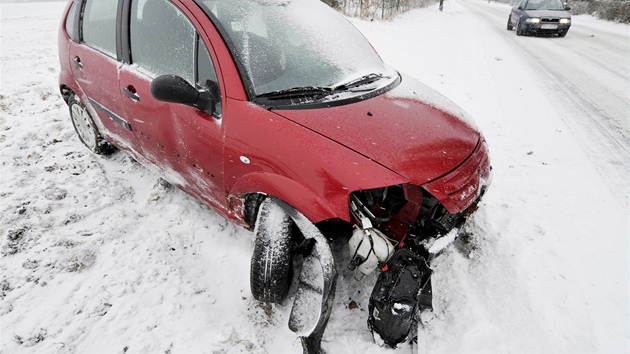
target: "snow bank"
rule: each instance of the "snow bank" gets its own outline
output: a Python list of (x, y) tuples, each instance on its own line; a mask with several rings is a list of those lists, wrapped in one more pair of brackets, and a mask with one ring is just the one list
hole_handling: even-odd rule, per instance
[[(63, 3), (2, 4), (2, 81), (0, 102), (1, 204), (0, 316), (2, 352), (13, 353), (301, 353), (300, 340), (286, 327), (291, 302), (278, 306), (263, 306), (252, 300), (248, 283), (252, 233), (237, 228), (182, 192), (171, 187), (123, 153), (104, 158), (88, 153), (74, 134), (66, 108), (57, 91), (56, 32)], [(622, 194), (610, 187), (604, 171), (616, 171), (621, 168), (604, 158), (594, 162), (584, 147), (583, 136), (575, 133), (581, 117), (563, 105), (565, 92), (556, 92), (541, 85), (545, 72), (514, 43), (537, 45), (551, 39), (521, 38), (504, 30), (505, 20), (487, 21), (469, 11), (472, 4), (502, 11), (508, 6), (469, 1), (446, 1), (443, 14), (434, 7), (411, 12), (391, 22), (354, 21), (388, 63), (440, 91), (472, 115), (488, 140), (494, 167), (494, 182), (467, 230), (473, 236), (455, 242), (433, 264), (435, 318), (427, 324), (426, 351), (434, 353), (581, 353), (585, 352), (618, 353), (628, 351), (628, 203)], [(366, 325), (368, 299), (377, 274), (358, 278), (344, 267), (348, 260), (346, 245), (333, 245), (339, 266), (339, 284), (334, 307), (323, 345), (329, 353), (378, 353), (409, 352), (409, 346), (393, 351), (376, 346)], [(582, 42), (570, 33), (564, 43), (567, 55)]]

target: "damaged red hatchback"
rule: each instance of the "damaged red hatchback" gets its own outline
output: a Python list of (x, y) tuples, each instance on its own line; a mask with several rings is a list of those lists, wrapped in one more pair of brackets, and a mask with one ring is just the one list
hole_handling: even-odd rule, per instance
[(294, 306), (289, 327), (300, 333), (308, 351), (317, 351), (330, 311), (337, 274), (327, 240), (346, 238), (350, 248), (350, 267), (366, 274), (379, 268), (381, 273), (370, 299), (368, 325), (387, 345), (395, 346), (408, 338), (418, 310), (431, 308), (429, 249), (430, 242), (460, 227), (478, 203), (490, 181), (491, 169), (485, 140), (466, 114), (433, 90), (385, 65), (369, 43), (348, 21), (318, 0), (73, 0), (68, 3), (59, 36), (60, 88), (80, 139), (93, 152), (105, 154), (121, 148), (173, 184), (210, 205), (227, 218), (255, 232), (251, 271), (251, 292), (257, 300), (281, 303), (291, 287), (295, 255), (302, 259), (295, 297), (319, 302), (320, 313), (304, 315), (304, 310)]

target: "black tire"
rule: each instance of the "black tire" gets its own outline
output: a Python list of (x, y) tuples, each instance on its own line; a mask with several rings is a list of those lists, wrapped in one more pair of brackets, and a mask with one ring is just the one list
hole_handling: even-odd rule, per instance
[(117, 149), (103, 138), (86, 108), (75, 96), (72, 96), (68, 102), (69, 109), (72, 123), (77, 134), (82, 143), (92, 151), (101, 155), (107, 155), (112, 153)]
[(266, 198), (260, 206), (254, 231), (255, 237), (250, 272), (250, 285), (252, 294), (256, 300), (272, 303), (280, 303), (286, 298), (292, 279), (292, 236), (294, 228), (294, 223), (284, 210), (274, 202), (272, 198)]
[(517, 36), (521, 36), (525, 34), (522, 30), (521, 24), (521, 20), (520, 19), (517, 23), (516, 30), (516, 34)]
[(513, 25), (511, 23), (511, 15), (510, 15), (507, 22), (507, 30), (509, 31), (513, 30)]
[(559, 32), (558, 35), (560, 37), (565, 37), (568, 32), (569, 31), (564, 31), (566, 32)]

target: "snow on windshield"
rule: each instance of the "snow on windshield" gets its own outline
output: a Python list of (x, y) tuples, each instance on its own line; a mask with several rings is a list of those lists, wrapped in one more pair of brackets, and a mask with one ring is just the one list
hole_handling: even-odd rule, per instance
[(528, 2), (526, 6), (526, 10), (565, 10), (564, 7), (560, 1), (561, 0), (532, 0)]
[(218, 20), (232, 43), (234, 53), (251, 84), (255, 95), (297, 87), (331, 86), (374, 73), (392, 77), (396, 75), (392, 69), (387, 68), (367, 40), (345, 19), (320, 1), (308, 0), (256, 0), (226, 1), (208, 0), (202, 2)]

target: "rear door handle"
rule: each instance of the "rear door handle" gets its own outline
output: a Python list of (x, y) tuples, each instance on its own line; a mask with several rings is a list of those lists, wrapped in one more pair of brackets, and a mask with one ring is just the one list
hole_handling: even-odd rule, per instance
[(136, 89), (131, 85), (129, 85), (129, 86), (121, 88), (123, 93), (124, 94), (131, 99), (136, 102), (140, 100), (140, 96), (137, 93)]
[(83, 67), (83, 65), (80, 58), (81, 57), (75, 56), (71, 61), (77, 68), (82, 69)]

